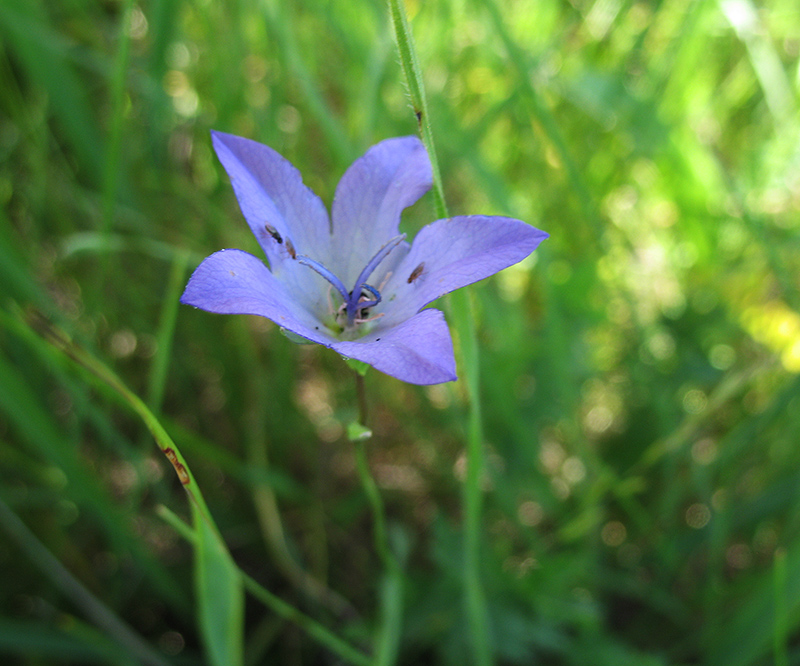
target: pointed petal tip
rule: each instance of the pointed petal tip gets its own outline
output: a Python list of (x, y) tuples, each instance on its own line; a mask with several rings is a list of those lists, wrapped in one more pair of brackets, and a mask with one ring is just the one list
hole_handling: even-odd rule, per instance
[(458, 376), (454, 373), (451, 375), (449, 375), (445, 378), (435, 380), (428, 382), (418, 384), (422, 385), (431, 386), (436, 385), (458, 381)]
[(216, 146), (216, 143), (224, 140), (227, 136), (232, 136), (228, 134), (219, 130), (211, 129), (210, 134), (212, 141), (212, 145)]
[(540, 243), (550, 237), (549, 233), (543, 230), (531, 226), (535, 233), (535, 235), (539, 240)]

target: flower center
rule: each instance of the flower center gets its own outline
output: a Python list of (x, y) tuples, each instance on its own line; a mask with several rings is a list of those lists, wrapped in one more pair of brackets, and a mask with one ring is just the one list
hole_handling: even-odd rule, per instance
[[(381, 247), (365, 266), (359, 275), (352, 289), (348, 291), (340, 279), (331, 271), (321, 263), (305, 255), (296, 253), (288, 238), (286, 240), (287, 249), (291, 257), (299, 263), (312, 269), (329, 282), (342, 298), (342, 305), (340, 309), (346, 316), (346, 329), (351, 329), (363, 322), (367, 315), (367, 311), (381, 302), (382, 298), (379, 290), (367, 282), (371, 275), (383, 261), (405, 238), (406, 234), (400, 234), (390, 240)], [(276, 242), (280, 242), (274, 235)]]

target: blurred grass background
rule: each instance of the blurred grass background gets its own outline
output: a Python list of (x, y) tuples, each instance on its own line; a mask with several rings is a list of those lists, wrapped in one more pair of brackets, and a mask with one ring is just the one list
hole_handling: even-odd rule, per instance
[[(480, 322), (487, 470), (483, 570), (498, 664), (705, 664), (716, 666), (800, 663), (800, 242), (800, 11), (794, 1), (454, 0), (408, 3), (451, 212), (515, 215), (552, 234), (532, 258), (473, 289)], [(0, 500), (11, 509), (0, 522), (0, 654), (5, 664), (135, 663), (64, 588), (62, 576), (37, 555), (46, 550), (171, 664), (202, 664), (193, 606), (190, 549), (155, 511), (161, 503), (186, 516), (183, 490), (144, 428), (106, 390), (59, 362), (55, 352), (24, 333), (25, 312), (41, 311), (117, 372), (155, 411), (184, 451), (236, 561), (266, 587), (358, 644), (375, 620), (380, 567), (371, 545), (371, 522), (344, 427), (355, 415), (355, 392), (342, 360), (319, 347), (296, 347), (265, 319), (215, 316), (177, 305), (189, 272), (205, 255), (227, 246), (258, 252), (209, 143), (211, 127), (260, 140), (288, 157), (328, 204), (345, 167), (373, 142), (417, 130), (404, 90), (386, 9), (378, 0), (119, 0), (2, 0), (0, 21)], [(388, 505), (394, 536), (407, 552), (408, 592), (401, 646), (402, 664), (469, 664), (460, 575), (464, 413), (459, 383), (420, 389), (372, 372), (367, 377), (374, 427), (371, 462)], [(338, 663), (297, 628), (248, 603), (246, 663)], [(433, 219), (428, 197), (405, 214), (404, 226), (412, 232)], [(17, 515), (37, 539), (9, 538)]]

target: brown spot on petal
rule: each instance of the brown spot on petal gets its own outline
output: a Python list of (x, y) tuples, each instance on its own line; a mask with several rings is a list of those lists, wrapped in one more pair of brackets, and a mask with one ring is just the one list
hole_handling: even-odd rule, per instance
[(422, 262), (411, 272), (406, 282), (410, 284), (420, 277), (424, 270), (425, 264), (426, 263)]

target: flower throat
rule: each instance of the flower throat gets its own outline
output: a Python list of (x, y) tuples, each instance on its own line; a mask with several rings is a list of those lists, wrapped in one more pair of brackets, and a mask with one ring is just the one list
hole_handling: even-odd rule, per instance
[(367, 315), (367, 311), (381, 302), (382, 298), (378, 289), (366, 282), (374, 271), (391, 252), (396, 247), (405, 239), (406, 234), (401, 234), (391, 239), (381, 247), (365, 266), (359, 275), (352, 290), (348, 291), (340, 279), (331, 271), (321, 263), (305, 255), (298, 254), (288, 237), (284, 239), (275, 228), (267, 224), (265, 228), (272, 238), (279, 244), (285, 244), (286, 249), (292, 259), (313, 270), (325, 279), (341, 295), (343, 313), (347, 315), (344, 330), (354, 329), (358, 324), (363, 323)]

